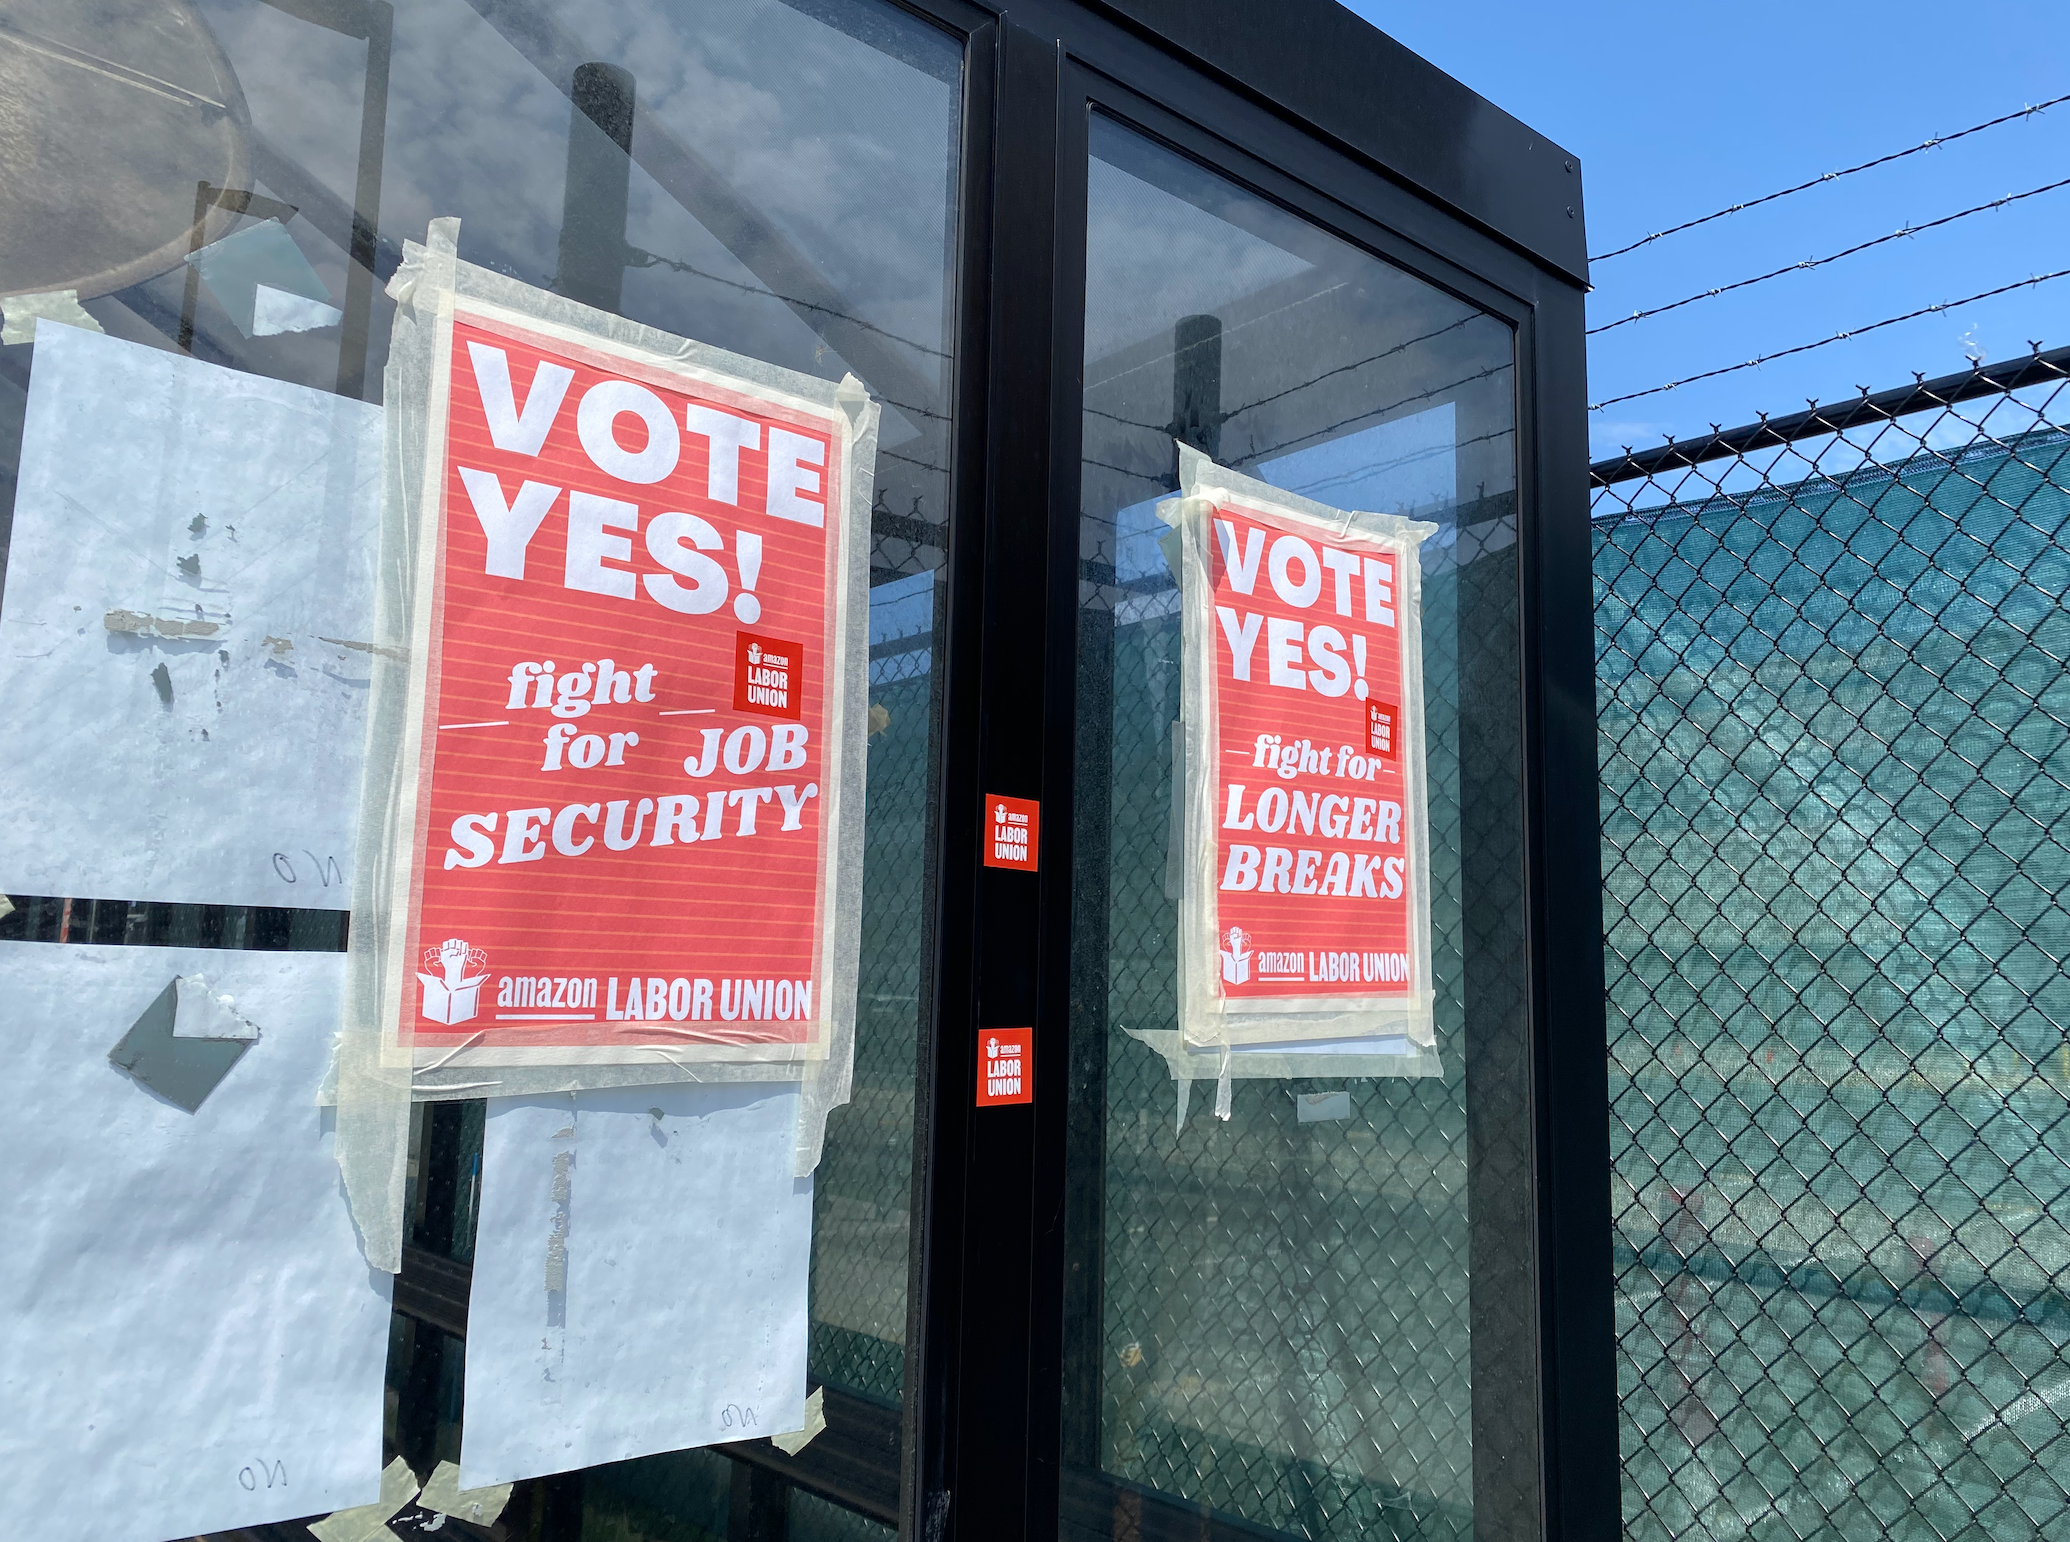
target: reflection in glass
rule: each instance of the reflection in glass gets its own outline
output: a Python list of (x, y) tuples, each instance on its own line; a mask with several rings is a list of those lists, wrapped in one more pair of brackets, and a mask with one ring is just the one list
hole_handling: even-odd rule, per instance
[[(948, 467), (952, 247), (962, 44), (879, 0), (397, 0), (118, 0), (84, 9), (54, 0), (0, 0), (0, 77), (41, 180), (13, 178), (0, 246), (0, 293), (72, 290), (65, 315), (119, 339), (257, 376), (378, 401), (393, 305), (382, 288), (432, 217), (458, 216), (462, 258), (651, 325), (835, 381), (852, 371), (884, 402), (873, 526), (869, 756), (861, 992), (853, 1102), (833, 1116), (816, 1182), (809, 1379), (878, 1405), (896, 1405), (903, 1379), (914, 1083), (924, 941)], [(388, 1443), (421, 1465), (457, 1453), (466, 1293), (478, 1193), (481, 1105), (418, 1109), (409, 1176), (409, 1250), (390, 1355)], [(68, 941), (336, 950), (345, 933), (344, 883), (315, 910), (167, 903), (117, 894), (22, 896), (0, 935)], [(0, 581), (4, 570), (32, 349), (0, 346)], [(847, 1535), (845, 1513), (810, 1500), (792, 1517), (795, 1534)], [(567, 1512), (568, 1479), (526, 1514)]]
[[(1075, 917), (1072, 1245), (1102, 1263), (1069, 1306), (1067, 1534), (1149, 1535), (1148, 1511), (1172, 1498), (1303, 1537), (1467, 1537), (1502, 1534), (1529, 1506), (1476, 1468), (1476, 1450), (1506, 1389), (1484, 1366), (1518, 1332), (1495, 1324), (1502, 1291), (1482, 1254), (1495, 1225), (1511, 1225), (1505, 1250), (1518, 1255), (1514, 1173), (1475, 1143), (1518, 1109), (1498, 1085), (1522, 1053), (1518, 991), (1513, 338), (1507, 326), (1111, 123), (1095, 119), (1090, 175), (1082, 474), (1079, 717), (1080, 836)], [(1163, 1060), (1128, 1033), (1175, 1028), (1177, 889), (1171, 878), (1173, 727), (1180, 701), (1178, 601), (1154, 507), (1176, 487), (1176, 437), (1249, 474), (1338, 507), (1411, 515), (1440, 525), (1422, 552), (1439, 1079), (1236, 1080), (1226, 1123), (1196, 1098), (1188, 1114)], [(1294, 1095), (1348, 1089), (1348, 1116), (1302, 1122)]]

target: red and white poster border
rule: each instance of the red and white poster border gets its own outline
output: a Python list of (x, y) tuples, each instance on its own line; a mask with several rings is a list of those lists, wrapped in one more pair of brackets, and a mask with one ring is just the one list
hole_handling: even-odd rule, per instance
[[(826, 1109), (847, 1100), (858, 961), (867, 687), (867, 563), (878, 407), (853, 377), (837, 384), (648, 328), (456, 260), (457, 221), (434, 221), (427, 246), (408, 245), (405, 270), (389, 288), (401, 303), (387, 384), (388, 492), (384, 500), (382, 581), (377, 596), (374, 686), (355, 902), (353, 1014), (363, 1029), (377, 1012), (382, 1064), (409, 1070), (415, 1097), (510, 1095), (647, 1081), (807, 1079), (806, 1124), (822, 1127)], [(447, 500), (446, 443), (455, 322), (554, 348), (628, 379), (720, 399), (736, 397), (811, 423), (827, 435), (837, 454), (827, 471), (831, 622), (817, 907), (819, 925), (816, 1011), (798, 1043), (727, 1042), (724, 1034), (673, 1033), (667, 1043), (413, 1045), (403, 1014), (421, 963), (414, 955), (431, 836), (426, 728), (437, 725)], [(801, 1172), (816, 1158), (817, 1139), (801, 1132)]]
[[(1423, 1051), (1434, 1047), (1434, 992), (1431, 974), (1430, 869), (1420, 618), (1420, 545), (1439, 527), (1394, 515), (1338, 510), (1220, 467), (1201, 452), (1180, 444), (1181, 496), (1158, 506), (1178, 537), (1183, 649), (1182, 719), (1184, 781), (1179, 1013), (1185, 1043), (1198, 1048), (1326, 1042), (1343, 1053), (1355, 1052), (1352, 1041), (1401, 1036)], [(1337, 980), (1325, 989), (1290, 986), (1286, 994), (1234, 994), (1224, 991), (1223, 853), (1220, 848), (1222, 773), (1233, 756), (1249, 765), (1253, 745), (1223, 745), (1219, 693), (1223, 625), (1217, 618), (1212, 544), (1216, 519), (1224, 509), (1257, 515), (1343, 552), (1363, 549), (1394, 568), (1392, 611), (1398, 646), (1399, 679), (1372, 681), (1375, 700), (1394, 696), (1401, 781), (1400, 842), (1407, 917), (1405, 941), (1386, 991), (1362, 995)], [(1308, 972), (1321, 975), (1312, 956)]]

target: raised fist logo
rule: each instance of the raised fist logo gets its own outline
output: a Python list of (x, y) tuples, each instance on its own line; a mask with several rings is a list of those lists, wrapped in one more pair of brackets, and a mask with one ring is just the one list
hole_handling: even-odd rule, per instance
[(488, 958), (484, 950), (470, 947), (464, 939), (452, 938), (424, 951), (422, 961), (427, 969), (437, 968), (440, 974), (417, 973), (423, 988), (421, 1010), (423, 1016), (437, 1022), (453, 1024), (469, 1020), (478, 1014), (480, 990), (488, 975), (484, 973), (469, 976), (469, 969), (479, 970), (485, 967)]
[(1223, 980), (1228, 983), (1248, 983), (1251, 973), (1251, 957), (1250, 944), (1253, 939), (1239, 927), (1232, 926), (1226, 936), (1227, 947), (1220, 950), (1221, 968)]
[(759, 663), (761, 659), (761, 650), (758, 643), (750, 643), (748, 650), (748, 659), (751, 664)]

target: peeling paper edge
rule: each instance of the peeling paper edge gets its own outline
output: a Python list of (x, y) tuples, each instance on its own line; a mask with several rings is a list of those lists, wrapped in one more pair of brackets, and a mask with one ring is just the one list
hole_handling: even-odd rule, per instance
[[(217, 1042), (228, 1041), (255, 1044), (262, 1038), (261, 1028), (234, 1006), (234, 998), (217, 993), (202, 974), (197, 973), (176, 978), (175, 1012), (172, 1032), (173, 1038)], [(229, 1020), (228, 1024), (210, 1024), (211, 1027), (224, 1026), (237, 1030), (230, 1032), (200, 1033), (192, 1031), (192, 1018), (210, 1010)], [(190, 1004), (197, 997), (203, 998), (190, 1009)]]
[(1421, 630), (1420, 547), (1440, 526), (1395, 515), (1337, 509), (1229, 470), (1191, 446), (1177, 440), (1182, 497), (1160, 500), (1155, 511), (1180, 537), (1183, 763), (1188, 770), (1182, 823), (1188, 832), (1215, 829), (1215, 658), (1209, 554), (1211, 509), (1218, 497), (1246, 504), (1294, 525), (1313, 525), (1319, 538), (1383, 543), (1400, 566), (1396, 608), (1403, 678), (1405, 808), (1412, 885), (1421, 901), (1411, 907), (1409, 949), (1422, 988), (1404, 997), (1340, 997), (1321, 1010), (1304, 998), (1248, 999), (1240, 1006), (1225, 1005), (1214, 994), (1217, 874), (1214, 842), (1187, 840), (1180, 911), (1178, 1017), (1185, 1042), (1194, 1049), (1320, 1038), (1358, 1038), (1400, 1033), (1435, 1057), (1435, 996), (1432, 979), (1430, 859)]

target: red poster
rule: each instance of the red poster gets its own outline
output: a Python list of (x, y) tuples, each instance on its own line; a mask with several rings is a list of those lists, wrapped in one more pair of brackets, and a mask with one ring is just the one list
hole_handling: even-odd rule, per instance
[(1428, 867), (1422, 756), (1417, 547), (1428, 527), (1380, 515), (1345, 515), (1208, 466), (1197, 478), (1196, 495), (1172, 505), (1181, 521), (1186, 587), (1188, 821), (1189, 1039), (1211, 1043), (1395, 1033), (1429, 1043)]
[(861, 819), (859, 788), (842, 807), (843, 768), (855, 764), (861, 674), (845, 636), (856, 553), (847, 514), (852, 424), (841, 407), (461, 301), (435, 359), (424, 428), (429, 451), (417, 574), (426, 592), (413, 649), (414, 840), (396, 887), (406, 965), (391, 975), (397, 1036), (425, 1059), (457, 1050), (531, 1063), (652, 1058), (651, 1045), (686, 1058), (806, 1059), (826, 1052), (830, 946), (843, 922), (831, 906), (840, 821)]

